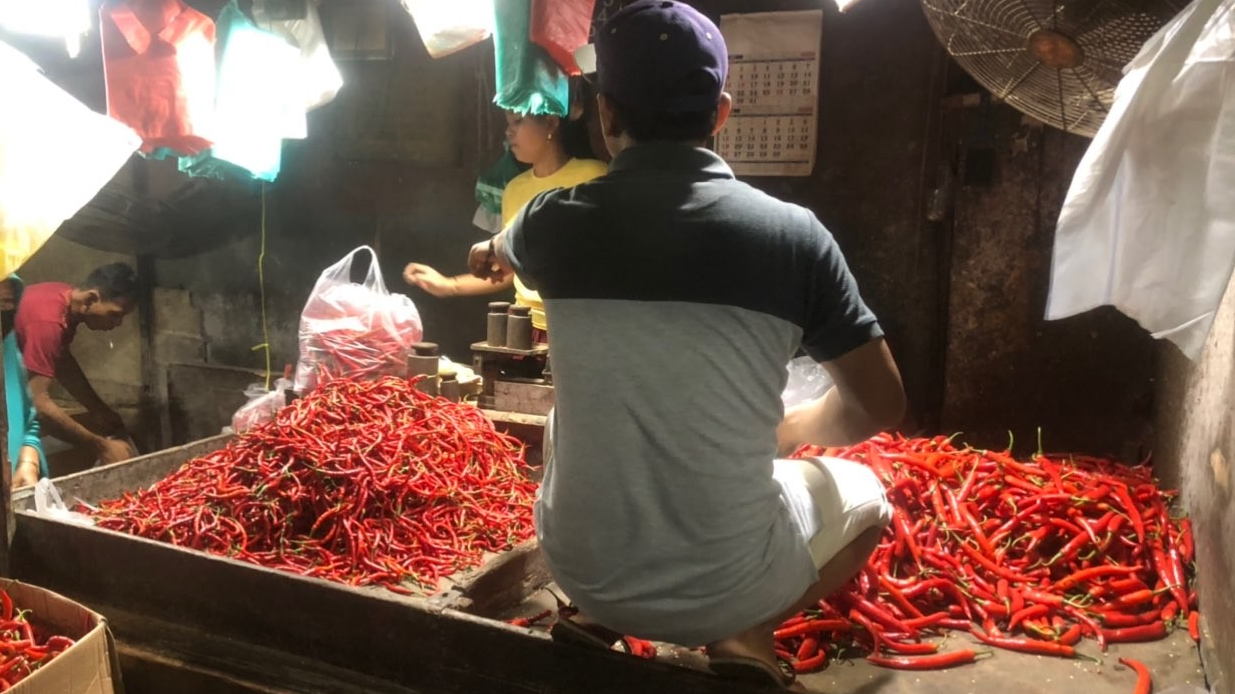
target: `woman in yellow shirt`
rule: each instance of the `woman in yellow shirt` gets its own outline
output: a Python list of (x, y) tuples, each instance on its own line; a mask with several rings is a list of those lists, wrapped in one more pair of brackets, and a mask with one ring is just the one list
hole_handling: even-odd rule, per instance
[[(551, 189), (572, 187), (605, 174), (608, 166), (599, 160), (573, 158), (568, 150), (566, 126), (584, 128), (583, 118), (568, 123), (556, 116), (523, 116), (507, 111), (506, 137), (513, 155), (519, 161), (531, 165), (530, 169), (510, 180), (503, 192), (502, 203), (502, 225), (508, 226), (525, 204), (538, 194)], [(533, 327), (541, 331), (547, 330), (543, 305), (537, 292), (529, 289), (512, 275), (502, 282), (494, 283), (466, 274), (445, 276), (432, 267), (411, 262), (404, 270), (404, 280), (437, 297), (470, 296), (502, 292), (514, 286), (516, 304), (530, 306)]]

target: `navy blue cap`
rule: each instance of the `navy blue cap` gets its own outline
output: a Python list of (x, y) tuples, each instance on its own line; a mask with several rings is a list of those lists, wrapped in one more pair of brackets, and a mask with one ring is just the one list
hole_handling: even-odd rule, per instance
[(725, 84), (728, 68), (728, 52), (722, 33), (711, 20), (690, 5), (673, 0), (638, 0), (619, 11), (598, 30), (594, 39), (597, 91), (607, 94), (625, 107), (652, 112), (679, 112), (708, 110), (715, 107)]

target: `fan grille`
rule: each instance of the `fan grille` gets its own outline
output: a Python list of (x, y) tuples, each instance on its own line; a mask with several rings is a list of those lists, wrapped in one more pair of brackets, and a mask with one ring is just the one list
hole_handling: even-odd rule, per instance
[[(1063, 3), (1057, 0), (922, 0), (927, 19), (944, 47), (964, 69), (997, 98), (1046, 123), (1069, 132), (1089, 136), (1094, 135), (1110, 107), (1123, 68), (1153, 34), (1182, 8), (1184, 0), (1087, 0)], [(1030, 37), (1047, 35), (1063, 48), (1070, 48), (1077, 59), (1059, 69), (1049, 66), (1030, 49)]]

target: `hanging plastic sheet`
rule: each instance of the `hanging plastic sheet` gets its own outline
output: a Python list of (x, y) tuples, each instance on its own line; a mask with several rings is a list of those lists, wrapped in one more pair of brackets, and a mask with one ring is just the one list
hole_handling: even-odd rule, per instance
[(307, 137), (307, 128), (300, 76), (300, 50), (280, 37), (260, 29), (241, 12), (236, 1), (232, 0), (222, 11), (217, 22), (221, 47), (215, 106), (215, 127), (212, 148), (201, 156), (181, 159), (180, 168), (191, 176), (224, 177), (235, 166), (245, 170), (255, 178), (267, 181), (274, 181), (280, 171), (283, 138), (296, 139)]
[(284, 39), (300, 49), (300, 61), (296, 78), (301, 84), (305, 110), (312, 110), (328, 103), (335, 98), (343, 83), (342, 77), (330, 54), (315, 0), (305, 0), (305, 13), (303, 18), (291, 19), (274, 19), (267, 7), (267, 0), (254, 0), (252, 12), (256, 25), (260, 28)]
[(0, 108), (0, 241), (4, 245), (0, 254), (0, 278), (9, 276), (37, 251), (62, 223), (90, 201), (141, 144), (140, 138), (125, 125), (94, 112), (44, 77), (23, 54), (0, 41), (0, 90), (9, 104), (20, 104), (20, 108)]
[(532, 0), (530, 34), (531, 41), (545, 50), (567, 74), (576, 76), (583, 73), (575, 62), (574, 51), (588, 43), (596, 0)]
[(412, 16), (421, 38), (430, 56), (434, 58), (441, 58), (452, 54), (485, 40), (492, 34), (494, 17), (492, 0), (402, 0), (403, 6)]
[(532, 43), (530, 39), (531, 0), (494, 0), (495, 26), (496, 95), (494, 102), (501, 108), (522, 114), (567, 116), (569, 108), (569, 84), (567, 75), (553, 60), (544, 49)]
[(473, 219), (474, 225), (494, 235), (502, 230), (502, 197), (508, 182), (528, 167), (518, 162), (507, 147), (500, 158), (487, 170), (479, 176), (475, 188), (475, 197), (480, 204)]
[(148, 0), (129, 2), (122, 0), (104, 4), (100, 9), (100, 28), (109, 115), (134, 129), (143, 139), (141, 154), (158, 159), (173, 156), (192, 156), (208, 148), (213, 125), (215, 82), (215, 24), (211, 19), (178, 0)]
[(1191, 358), (1198, 358), (1235, 264), (1235, 140), (1235, 0), (1197, 0), (1148, 41), (1126, 69), (1111, 110), (1077, 170), (1061, 212), (1056, 235), (1047, 319), (1059, 319), (1103, 305), (1112, 305), (1139, 322), (1157, 338), (1169, 339)]

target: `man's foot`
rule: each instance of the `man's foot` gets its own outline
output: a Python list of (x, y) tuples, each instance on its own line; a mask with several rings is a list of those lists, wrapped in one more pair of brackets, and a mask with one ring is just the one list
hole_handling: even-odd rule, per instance
[(795, 674), (782, 667), (773, 650), (771, 634), (764, 635), (753, 629), (736, 637), (725, 639), (708, 644), (709, 667), (717, 674), (725, 678), (768, 687), (804, 691), (795, 681)]

